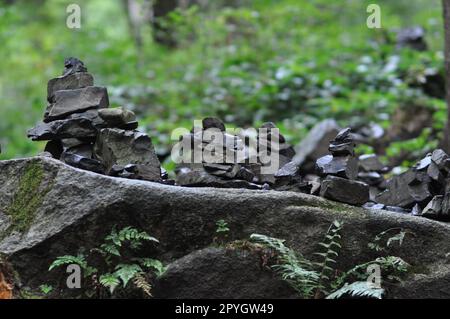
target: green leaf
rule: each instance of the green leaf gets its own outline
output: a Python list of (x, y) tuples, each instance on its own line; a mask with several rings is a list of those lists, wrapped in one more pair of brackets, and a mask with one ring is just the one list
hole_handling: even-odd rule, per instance
[(142, 272), (142, 268), (139, 265), (135, 264), (120, 264), (116, 266), (116, 270), (114, 273), (114, 275), (120, 278), (123, 284), (123, 287), (127, 287), (126, 286), (131, 279), (137, 274)]
[(87, 263), (85, 259), (85, 256), (81, 254), (77, 255), (79, 256), (67, 255), (57, 257), (57, 259), (50, 265), (49, 270), (50, 271), (57, 267), (59, 267), (63, 265), (72, 264), (76, 264), (80, 266), (80, 267), (84, 269), (87, 267)]
[(109, 290), (112, 295), (114, 291), (120, 283), (118, 276), (114, 273), (107, 273), (102, 275), (101, 275), (99, 279), (100, 284), (109, 289)]
[(166, 268), (161, 261), (155, 259), (147, 258), (141, 258), (138, 260), (143, 267), (147, 268), (151, 268), (155, 270), (158, 277), (162, 275), (166, 270)]

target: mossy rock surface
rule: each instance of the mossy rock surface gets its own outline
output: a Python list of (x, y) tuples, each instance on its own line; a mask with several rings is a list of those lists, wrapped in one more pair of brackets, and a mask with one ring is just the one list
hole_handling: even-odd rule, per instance
[[(98, 246), (114, 226), (121, 228), (132, 225), (161, 240), (157, 250), (148, 251), (149, 255), (169, 263), (211, 245), (215, 236), (216, 222), (221, 219), (226, 221), (230, 230), (227, 241), (244, 240), (254, 233), (285, 239), (288, 245), (308, 257), (317, 251), (317, 246), (332, 222), (336, 220), (343, 222), (341, 258), (338, 262), (340, 269), (347, 269), (359, 263), (373, 260), (373, 251), (367, 246), (380, 232), (393, 228), (407, 229), (415, 235), (408, 236), (401, 247), (392, 247), (391, 254), (402, 258), (417, 269), (426, 269), (425, 277), (434, 276), (434, 269), (439, 268), (442, 274), (449, 268), (447, 255), (450, 250), (450, 224), (386, 211), (367, 210), (338, 203), (314, 196), (291, 192), (233, 189), (195, 188), (173, 186), (143, 181), (110, 177), (74, 168), (50, 158), (39, 157), (6, 161), (0, 161), (0, 233), (10, 227), (15, 229), (0, 239), (0, 253), (6, 254), (23, 283), (30, 287), (38, 287), (54, 280), (63, 280), (64, 273), (57, 274), (47, 271), (50, 264), (58, 256), (77, 253), (81, 248), (88, 249)], [(409, 295), (407, 289), (402, 295)]]
[(1, 238), (15, 231), (22, 233), (27, 232), (36, 217), (36, 213), (38, 209), (42, 204), (44, 198), (51, 188), (51, 183), (45, 183), (45, 174), (43, 164), (38, 161), (31, 161), (25, 165), (19, 178), (19, 184), (11, 203), (6, 209), (5, 212), (11, 219), (9, 227), (0, 235)]

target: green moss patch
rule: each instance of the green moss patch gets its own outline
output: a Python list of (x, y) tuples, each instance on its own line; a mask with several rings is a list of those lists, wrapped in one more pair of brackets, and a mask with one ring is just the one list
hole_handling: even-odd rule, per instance
[(14, 231), (18, 231), (22, 233), (26, 232), (30, 227), (35, 218), (36, 211), (41, 205), (45, 196), (51, 188), (51, 183), (46, 186), (43, 185), (45, 174), (42, 164), (38, 162), (30, 162), (25, 168), (25, 170), (19, 181), (19, 185), (10, 206), (6, 210), (6, 214), (11, 217), (11, 224), (1, 237), (8, 235)]

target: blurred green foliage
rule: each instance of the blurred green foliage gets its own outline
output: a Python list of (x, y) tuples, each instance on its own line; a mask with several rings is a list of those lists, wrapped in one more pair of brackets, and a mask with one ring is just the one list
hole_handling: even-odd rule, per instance
[[(333, 1), (325, 0), (249, 0), (237, 7), (217, 7), (212, 10), (201, 10), (195, 6), (171, 13), (166, 22), (174, 26), (177, 49), (169, 49), (152, 42), (150, 25), (143, 29), (143, 46), (138, 50), (131, 35), (121, 1), (78, 0), (82, 13), (82, 29), (72, 30), (66, 27), (66, 6), (74, 1), (57, 0), (17, 1), (13, 4), (0, 6), (0, 141), (3, 152), (0, 159), (36, 154), (44, 145), (27, 140), (25, 131), (41, 119), (45, 107), (46, 81), (62, 72), (64, 57), (75, 56), (83, 60), (99, 85), (107, 85), (112, 106), (122, 105), (134, 110), (139, 116), (141, 129), (149, 133), (160, 151), (167, 150), (171, 144), (170, 132), (177, 127), (191, 128), (193, 119), (214, 115), (220, 116), (230, 126), (258, 125), (267, 120), (275, 121), (291, 143), (298, 142), (315, 123), (324, 118), (334, 117), (343, 125), (373, 121), (387, 128), (390, 124), (389, 116), (397, 108), (419, 104), (434, 109), (434, 131), (441, 130), (445, 122), (446, 110), (444, 101), (425, 95), (419, 86), (425, 74), (443, 72), (443, 39), (442, 14), (439, 0), (378, 0), (382, 13), (382, 29), (368, 29), (366, 7), (374, 1), (358, 0)], [(422, 24), (427, 30), (428, 51), (396, 50), (392, 29)], [(429, 130), (405, 147), (415, 149), (427, 146), (427, 141), (439, 138)], [(388, 155), (394, 155), (404, 146), (400, 143), (388, 151)]]

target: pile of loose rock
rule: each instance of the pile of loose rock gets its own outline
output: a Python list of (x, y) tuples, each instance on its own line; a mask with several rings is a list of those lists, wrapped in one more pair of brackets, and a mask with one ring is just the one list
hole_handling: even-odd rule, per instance
[(385, 191), (376, 196), (375, 201), (380, 204), (377, 208), (383, 208), (398, 207), (397, 211), (411, 212), (416, 215), (442, 220), (450, 220), (450, 156), (443, 150), (437, 149), (418, 162), (415, 166), (403, 173), (392, 177), (387, 183)]
[(94, 86), (93, 76), (89, 74), (82, 61), (75, 58), (67, 58), (65, 62), (65, 68), (62, 76), (52, 79), (48, 82), (47, 95), (48, 105), (45, 112), (43, 122), (28, 131), (28, 136), (34, 141), (48, 141), (45, 148), (46, 154), (75, 167), (99, 173), (120, 177), (141, 179), (160, 182), (166, 180), (166, 174), (162, 174), (160, 164), (149, 136), (135, 130), (139, 126), (134, 113), (123, 108), (109, 108), (109, 99), (106, 87)]

